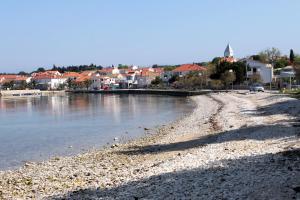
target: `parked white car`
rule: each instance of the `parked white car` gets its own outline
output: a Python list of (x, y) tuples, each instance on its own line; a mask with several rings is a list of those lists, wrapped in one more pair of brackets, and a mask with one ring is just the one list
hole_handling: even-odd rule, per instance
[(258, 84), (254, 84), (249, 87), (250, 93), (251, 91), (258, 92), (264, 92), (264, 87), (260, 84), (256, 83)]

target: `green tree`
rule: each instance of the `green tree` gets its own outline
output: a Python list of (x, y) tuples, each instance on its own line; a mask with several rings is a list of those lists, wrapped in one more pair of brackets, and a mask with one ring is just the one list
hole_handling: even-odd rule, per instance
[(70, 78), (68, 78), (67, 81), (67, 85), (68, 89), (74, 89), (76, 85), (74, 80)]
[(47, 71), (43, 68), (41, 67), (37, 69), (37, 72), (43, 72)]
[(174, 88), (183, 89), (193, 90), (198, 89), (202, 89), (206, 82), (206, 76), (203, 71), (202, 73), (196, 72), (192, 72), (182, 77), (174, 76), (174, 80), (175, 80), (172, 85)]
[(236, 75), (234, 71), (230, 70), (232, 71), (228, 70), (230, 71), (226, 71), (221, 75), (221, 79), (227, 88), (230, 84), (234, 84), (233, 83), (236, 79)]
[(66, 86), (66, 84), (64, 83), (60, 84), (59, 84), (57, 88), (59, 90), (64, 90)]
[(253, 55), (251, 56), (253, 60), (258, 61), (262, 61), (262, 59), (260, 55)]
[(289, 61), (291, 61), (289, 62), (293, 64), (295, 59), (295, 56), (292, 48), (290, 51)]
[(31, 81), (28, 85), (29, 88), (32, 89), (36, 89), (37, 85), (37, 82), (35, 80), (31, 80)]
[(17, 85), (16, 89), (18, 89), (23, 90), (27, 88), (27, 84), (26, 81), (22, 81), (18, 84)]
[(289, 65), (289, 62), (287, 58), (281, 58), (277, 60), (276, 59), (274, 66), (275, 69), (283, 68)]
[(300, 65), (300, 55), (295, 55), (294, 62), (293, 64), (296, 65)]
[(262, 79), (260, 75), (261, 74), (256, 73), (252, 75), (250, 81), (251, 79), (251, 83), (262, 83)]
[(294, 65), (294, 69), (296, 73), (295, 76), (296, 74), (296, 80), (300, 81), (300, 65)]
[(216, 66), (214, 70), (212, 70), (212, 74), (210, 76), (211, 79), (220, 79), (222, 74), (226, 72), (227, 71), (232, 70), (235, 72), (236, 78), (235, 83), (241, 83), (245, 80), (246, 74), (246, 64), (243, 62), (236, 62), (232, 63), (226, 62), (222, 62), (217, 65)]
[(177, 66), (168, 65), (163, 67), (164, 69), (164, 71), (170, 71), (174, 70)]
[(85, 80), (84, 80), (83, 84), (86, 89), (88, 90), (89, 88), (92, 84), (92, 80), (91, 79), (87, 79)]
[(5, 82), (2, 86), (3, 89), (13, 89), (14, 85), (14, 81), (8, 81), (10, 82)]
[(213, 90), (214, 89), (221, 89), (223, 86), (223, 84), (221, 80), (211, 80), (210, 84)]
[(221, 57), (217, 57), (213, 58), (214, 59), (210, 62), (213, 64), (218, 65), (220, 63)]
[(128, 69), (128, 65), (118, 64), (118, 69)]
[(265, 62), (267, 62), (273, 64), (274, 64), (277, 59), (281, 57), (281, 53), (280, 50), (274, 47), (270, 48), (269, 48), (259, 53), (260, 58), (263, 59), (260, 61)]
[(20, 75), (25, 76), (29, 74), (23, 71), (21, 71), (17, 74)]
[(160, 77), (156, 76), (158, 77), (155, 77), (155, 79), (151, 81), (151, 84), (154, 85), (159, 85), (163, 83), (163, 81)]
[(179, 76), (178, 75), (174, 75), (167, 81), (171, 84), (174, 83), (174, 82), (179, 80)]

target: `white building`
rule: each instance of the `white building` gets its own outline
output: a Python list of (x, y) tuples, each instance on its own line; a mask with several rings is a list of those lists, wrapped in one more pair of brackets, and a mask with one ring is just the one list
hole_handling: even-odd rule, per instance
[(252, 75), (257, 74), (259, 74), (261, 78), (263, 83), (271, 83), (273, 79), (273, 66), (270, 64), (266, 64), (259, 61), (254, 60), (250, 59), (246, 59), (242, 61), (245, 61), (247, 68), (247, 72), (246, 77), (250, 79)]
[(98, 73), (94, 74), (91, 76), (91, 78), (92, 83), (90, 87), (92, 89), (96, 89), (98, 90), (102, 88), (103, 77)]
[(37, 77), (33, 78), (33, 79), (39, 87), (40, 85), (41, 87), (41, 89), (48, 89), (53, 90), (57, 89), (68, 80), (66, 78), (58, 77), (53, 77), (47, 76), (49, 77)]
[(285, 66), (287, 67), (282, 68), (280, 72), (280, 78), (295, 78), (296, 74), (295, 70), (294, 70), (293, 66)]
[(112, 71), (112, 74), (115, 75), (116, 74), (120, 74), (120, 71), (116, 65)]
[(65, 77), (57, 71), (45, 71), (47, 72), (33, 73), (32, 76), (32, 80), (34, 80), (39, 88), (42, 89), (48, 89), (53, 90), (58, 89), (61, 85), (66, 83), (67, 79), (67, 77)]

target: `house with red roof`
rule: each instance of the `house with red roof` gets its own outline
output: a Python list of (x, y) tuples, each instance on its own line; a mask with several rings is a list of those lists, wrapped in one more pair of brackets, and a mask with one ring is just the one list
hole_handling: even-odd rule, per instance
[(63, 75), (64, 78), (74, 80), (75, 81), (79, 76), (80, 78), (80, 74), (76, 72), (65, 72)]
[(6, 83), (13, 82), (14, 86), (15, 87), (24, 83), (25, 81), (25, 83), (29, 83), (31, 81), (31, 77), (19, 75), (0, 75), (0, 89), (2, 85)]
[(192, 72), (199, 72), (199, 73), (208, 70), (205, 67), (197, 65), (198, 64), (184, 64), (174, 69), (172, 72), (173, 75), (184, 76)]
[(136, 76), (135, 77), (136, 83), (135, 83), (137, 88), (142, 88), (146, 87), (146, 86), (151, 84), (151, 81), (155, 79), (157, 77), (161, 77), (164, 73), (164, 69), (162, 68), (156, 68), (149, 67), (145, 68), (142, 68), (136, 72)]
[(46, 71), (44, 72), (33, 73), (32, 76), (32, 80), (36, 82), (37, 88), (47, 90), (53, 90), (57, 89), (67, 81), (67, 78), (62, 75), (64, 74), (62, 74), (57, 71)]

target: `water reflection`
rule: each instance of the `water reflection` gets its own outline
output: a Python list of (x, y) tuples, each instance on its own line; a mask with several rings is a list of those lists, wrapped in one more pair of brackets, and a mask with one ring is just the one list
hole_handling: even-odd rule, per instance
[[(0, 168), (6, 168), (20, 165), (23, 160), (39, 160), (47, 158), (54, 155), (67, 155), (77, 153), (85, 149), (93, 147), (99, 147), (109, 142), (113, 141), (113, 137), (135, 137), (143, 135), (144, 131), (140, 127), (152, 127), (173, 120), (183, 113), (189, 112), (192, 108), (191, 103), (185, 98), (161, 96), (143, 95), (112, 95), (90, 94), (74, 94), (72, 95), (6, 99), (0, 97)], [(70, 146), (74, 148), (67, 148)]]

